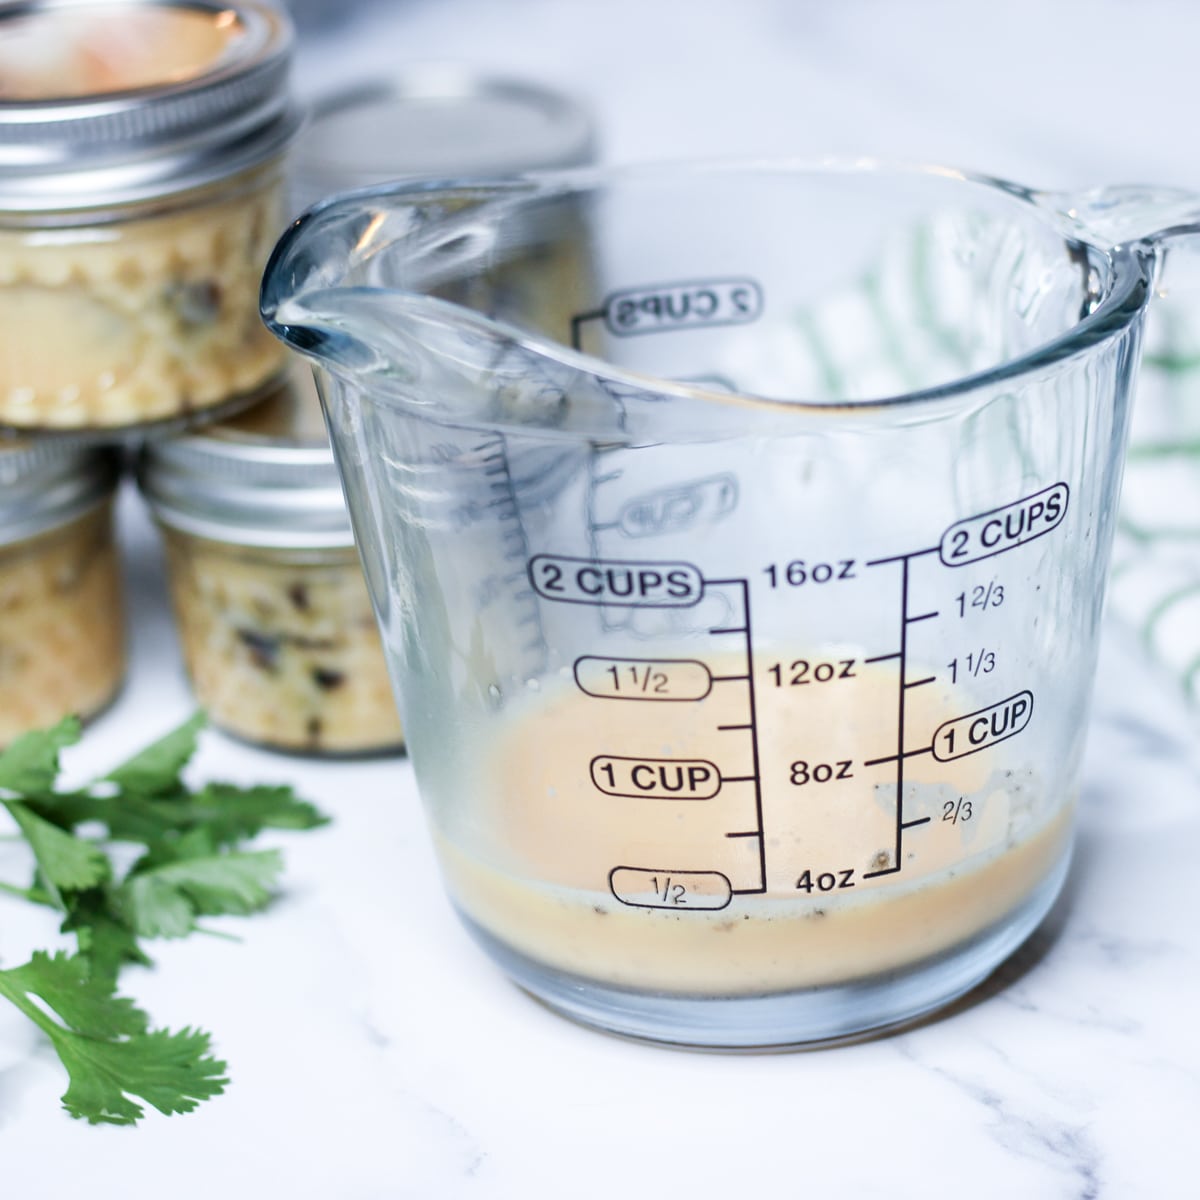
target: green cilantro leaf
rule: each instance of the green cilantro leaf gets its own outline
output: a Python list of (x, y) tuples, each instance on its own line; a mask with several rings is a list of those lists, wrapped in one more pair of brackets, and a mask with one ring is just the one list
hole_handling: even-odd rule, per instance
[(77, 743), (80, 738), (80, 721), (74, 717), (67, 717), (49, 730), (29, 732), (17, 738), (7, 749), (0, 753), (0, 788), (26, 797), (51, 792), (59, 772), (59, 753), (62, 748)]
[(181, 726), (149, 746), (107, 775), (105, 779), (130, 792), (152, 796), (168, 792), (178, 786), (181, 773), (196, 751), (198, 734), (205, 724), (205, 714), (199, 712)]
[(140, 948), (135, 931), (113, 913), (108, 889), (97, 888), (73, 895), (69, 912), (61, 927), (62, 932), (75, 934), (78, 952), (86, 958), (94, 975), (113, 981), (122, 967), (128, 964), (151, 965), (151, 960)]
[(300, 831), (313, 829), (328, 824), (328, 818), (309, 803), (298, 799), (291, 787), (262, 785), (245, 787), (219, 782), (206, 784), (185, 802), (182, 817), (195, 827), (202, 827), (208, 832), (216, 846), (224, 846), (252, 837), (267, 828)]
[[(191, 1112), (199, 1101), (220, 1094), (228, 1082), (225, 1064), (211, 1056), (209, 1035), (186, 1028), (180, 1031), (149, 1030), (147, 1016), (128, 999), (116, 995), (112, 981), (96, 978), (83, 957), (36, 952), (27, 964), (0, 972), (0, 991), (45, 1032), (68, 1071), (69, 1085), (61, 1100), (69, 1113), (90, 1123), (133, 1124), (143, 1115), (143, 1108), (130, 1097), (138, 1096), (164, 1114)], [(32, 998), (40, 999), (54, 1016)]]
[(199, 1101), (221, 1094), (228, 1083), (225, 1062), (209, 1057), (210, 1037), (205, 1032), (185, 1028), (174, 1033), (160, 1029), (119, 1041), (99, 1042), (73, 1036), (51, 1036), (70, 1077), (70, 1086), (62, 1098), (66, 1111), (91, 1123), (134, 1124), (143, 1114), (143, 1108), (128, 1098), (130, 1093), (139, 1096), (165, 1115), (194, 1111)]
[[(243, 844), (266, 828), (304, 830), (327, 823), (327, 818), (287, 787), (210, 783), (192, 791), (181, 775), (194, 754), (203, 716), (199, 714), (92, 785), (70, 792), (56, 790), (60, 751), (79, 739), (79, 722), (69, 718), (48, 731), (24, 735), (0, 755), (0, 814), (9, 813), (32, 853), (37, 871), (31, 887), (0, 879), (0, 891), (63, 911), (61, 931), (76, 935), (76, 955), (36, 953), (27, 964), (0, 971), (0, 993), (45, 1032), (67, 1070), (70, 1082), (62, 1101), (69, 1114), (96, 1123), (133, 1124), (144, 1114), (138, 1098), (165, 1113), (186, 1112), (225, 1089), (225, 1064), (210, 1056), (208, 1034), (188, 1028), (175, 1032), (150, 1028), (147, 1016), (116, 992), (118, 974), (128, 964), (150, 965), (139, 938), (180, 937), (196, 930), (198, 917), (226, 914), (247, 915), (265, 908), (274, 894), (283, 866), (278, 850), (243, 850)], [(116, 844), (141, 849), (132, 867), (117, 869), (108, 851)]]
[(66, 908), (63, 892), (82, 890), (99, 885), (110, 876), (110, 863), (105, 853), (94, 844), (78, 838), (46, 820), (22, 803), (4, 800), (5, 805), (17, 824), (33, 852), (40, 878), (59, 908)]
[(112, 840), (150, 845), (167, 842), (192, 830), (205, 829), (214, 847), (225, 846), (253, 837), (266, 828), (302, 831), (319, 827), (329, 822), (313, 805), (296, 797), (292, 787), (267, 785), (243, 786), (219, 782), (206, 784), (193, 793), (180, 785), (174, 794), (143, 795), (122, 790), (110, 797), (83, 792), (55, 794), (25, 801), (28, 807), (44, 819), (69, 830), (90, 821), (103, 824)]
[(18, 993), (38, 996), (71, 1028), (87, 1032), (91, 1037), (110, 1038), (143, 1032), (148, 1024), (145, 1014), (136, 1009), (131, 999), (116, 996), (112, 987), (105, 982), (95, 983), (86, 959), (80, 956), (72, 956), (60, 951), (52, 956), (38, 950), (26, 964), (0, 972), (0, 989), (6, 985), (17, 989)]
[(284, 864), (278, 850), (248, 852), (225, 852), (207, 857), (194, 857), (134, 870), (114, 892), (113, 906), (139, 937), (181, 937), (195, 929), (195, 917), (228, 914), (245, 915), (262, 909), (269, 901)]

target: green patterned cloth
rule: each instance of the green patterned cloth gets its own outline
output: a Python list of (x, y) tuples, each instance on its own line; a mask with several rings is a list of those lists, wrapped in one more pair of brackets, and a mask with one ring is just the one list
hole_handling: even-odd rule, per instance
[[(1200, 301), (1194, 292), (1190, 300), (1156, 297), (1148, 315), (1143, 362), (1139, 376), (1109, 592), (1109, 612), (1132, 630), (1149, 658), (1168, 673), (1195, 708), (1200, 708)], [(760, 355), (803, 391), (819, 396), (879, 394), (957, 377), (974, 363), (1005, 357), (1003, 346), (990, 346), (991, 334), (982, 329), (965, 341), (958, 314), (979, 299), (964, 290), (963, 276), (937, 268), (941, 259), (929, 247), (946, 233), (935, 222), (909, 230), (886, 247), (873, 270), (850, 287), (826, 296), (819, 305), (796, 313), (792, 341), (762, 346)], [(979, 251), (1002, 260), (1006, 250), (1002, 233), (979, 242)], [(737, 362), (727, 364), (731, 378), (737, 378)]]
[(1148, 655), (1171, 674), (1193, 705), (1200, 705), (1200, 308), (1159, 299), (1151, 309), (1135, 407), (1109, 594), (1110, 612), (1133, 629)]

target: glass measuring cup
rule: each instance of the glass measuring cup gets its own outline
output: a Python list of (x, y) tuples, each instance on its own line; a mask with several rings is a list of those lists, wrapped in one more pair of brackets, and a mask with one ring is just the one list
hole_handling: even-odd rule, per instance
[(278, 245), (264, 283), (263, 312), (274, 333), (313, 360), (448, 893), (469, 930), (515, 981), (557, 1009), (608, 1030), (659, 1040), (718, 1046), (778, 1045), (830, 1038), (901, 1021), (945, 1003), (977, 983), (1028, 935), (1050, 908), (1066, 873), (1140, 326), (1169, 238), (1124, 234), (1173, 223), (1190, 200), (1116, 189), (1072, 201), (953, 171), (852, 165), (764, 164), (573, 173), (492, 184), (398, 186), (353, 194), (310, 211)]

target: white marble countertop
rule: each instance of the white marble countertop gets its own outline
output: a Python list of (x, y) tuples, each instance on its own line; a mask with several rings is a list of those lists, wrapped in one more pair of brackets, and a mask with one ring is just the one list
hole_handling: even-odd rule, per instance
[[(65, 1079), (52, 1053), (9, 1013), (0, 1012), (0, 1192), (17, 1200), (261, 1197), (324, 1200), (646, 1196), (658, 1200), (745, 1195), (1067, 1200), (1196, 1196), (1194, 1135), (1200, 1121), (1200, 1041), (1193, 1022), (1200, 991), (1200, 764), (1196, 718), (1116, 627), (1105, 640), (1075, 862), (1064, 896), (1043, 928), (988, 982), (953, 1008), (901, 1034), (838, 1048), (774, 1055), (720, 1055), (662, 1049), (595, 1034), (552, 1014), (509, 984), (462, 933), (442, 894), (407, 760), (327, 764), (280, 757), (207, 734), (195, 767), (203, 776), (291, 782), (336, 818), (324, 831), (263, 838), (287, 852), (286, 893), (266, 915), (221, 925), (242, 940), (196, 938), (153, 946), (158, 969), (128, 973), (122, 985), (164, 1025), (209, 1028), (234, 1080), (227, 1094), (186, 1117), (148, 1116), (136, 1130), (84, 1126), (58, 1109)], [(375, 6), (368, 19), (305, 47), (305, 86), (423, 59), (453, 58), (533, 76), (581, 92), (598, 113), (610, 161), (734, 153), (877, 153), (949, 161), (1056, 187), (1136, 178), (1200, 185), (1193, 127), (1200, 12), (1181, 2), (999, 5), (581, 0), (498, 2), (432, 1)], [(156, 539), (134, 495), (121, 508), (133, 610), (130, 684), (69, 761), (73, 772), (108, 766), (191, 712), (165, 598)], [(35, 946), (59, 944), (52, 920), (0, 895), (6, 961)]]

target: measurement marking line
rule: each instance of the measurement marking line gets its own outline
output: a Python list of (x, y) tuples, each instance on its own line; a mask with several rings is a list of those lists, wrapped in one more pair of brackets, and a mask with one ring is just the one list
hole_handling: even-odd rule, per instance
[(896, 746), (897, 752), (895, 761), (896, 777), (895, 819), (896, 823), (893, 862), (895, 871), (899, 871), (902, 859), (902, 843), (904, 823), (903, 809), (905, 790), (904, 760), (905, 756), (906, 697), (904, 683), (906, 677), (908, 628), (910, 623), (908, 609), (909, 575), (910, 565), (908, 556), (901, 559), (901, 586), (899, 664), (899, 678)]
[(906, 682), (902, 685), (906, 688), (914, 688), (936, 682), (937, 676), (931, 676), (916, 681)]
[(899, 866), (895, 866), (875, 871), (863, 873), (862, 878), (866, 879), (879, 877), (897, 873), (901, 870)]
[(924, 747), (919, 749), (906, 751), (901, 755), (892, 755), (872, 760), (864, 761), (863, 766), (867, 767), (897, 762), (899, 758), (911, 758), (930, 753), (933, 747)]
[(711, 677), (713, 682), (747, 681), (751, 678), (749, 674), (736, 675), (714, 676)]
[(903, 829), (911, 828), (931, 822), (932, 818), (927, 817), (917, 819), (904, 822), (902, 826)]
[(754, 891), (764, 894), (767, 890), (768, 877), (766, 859), (766, 848), (759, 740), (757, 733), (757, 718), (756, 691), (754, 681), (754, 661), (753, 638), (751, 627), (750, 591), (748, 579), (739, 580), (743, 604), (749, 711), (749, 722), (752, 728), (750, 741), (751, 745), (756, 827), (760, 873), (760, 886)]
[(751, 775), (749, 776), (736, 777), (726, 776), (722, 776), (720, 781), (722, 785), (726, 783), (756, 782), (756, 776)]
[(716, 727), (717, 731), (741, 731), (750, 730), (754, 727), (748, 723), (742, 724), (719, 725)]
[(867, 567), (898, 562), (906, 562), (911, 559), (935, 553), (941, 549), (939, 545), (921, 550), (874, 560), (869, 560), (865, 563)]
[(912, 624), (935, 618), (940, 614), (936, 611), (934, 611), (911, 617), (905, 617), (906, 624)]
[(900, 658), (899, 652), (871, 657), (864, 659), (864, 663), (869, 664), (894, 660)]
[(728, 838), (751, 838), (758, 837), (758, 831), (748, 831), (728, 832), (724, 835)]
[(756, 895), (765, 894), (767, 890), (766, 885), (753, 888), (736, 888), (731, 890), (731, 895)]
[(749, 631), (747, 627), (718, 627), (708, 629), (709, 634), (713, 635), (734, 634), (747, 634)]
[(572, 316), (570, 320), (571, 341), (572, 349), (581, 350), (582, 328), (585, 322), (602, 318), (607, 314), (605, 309), (582, 312)]

